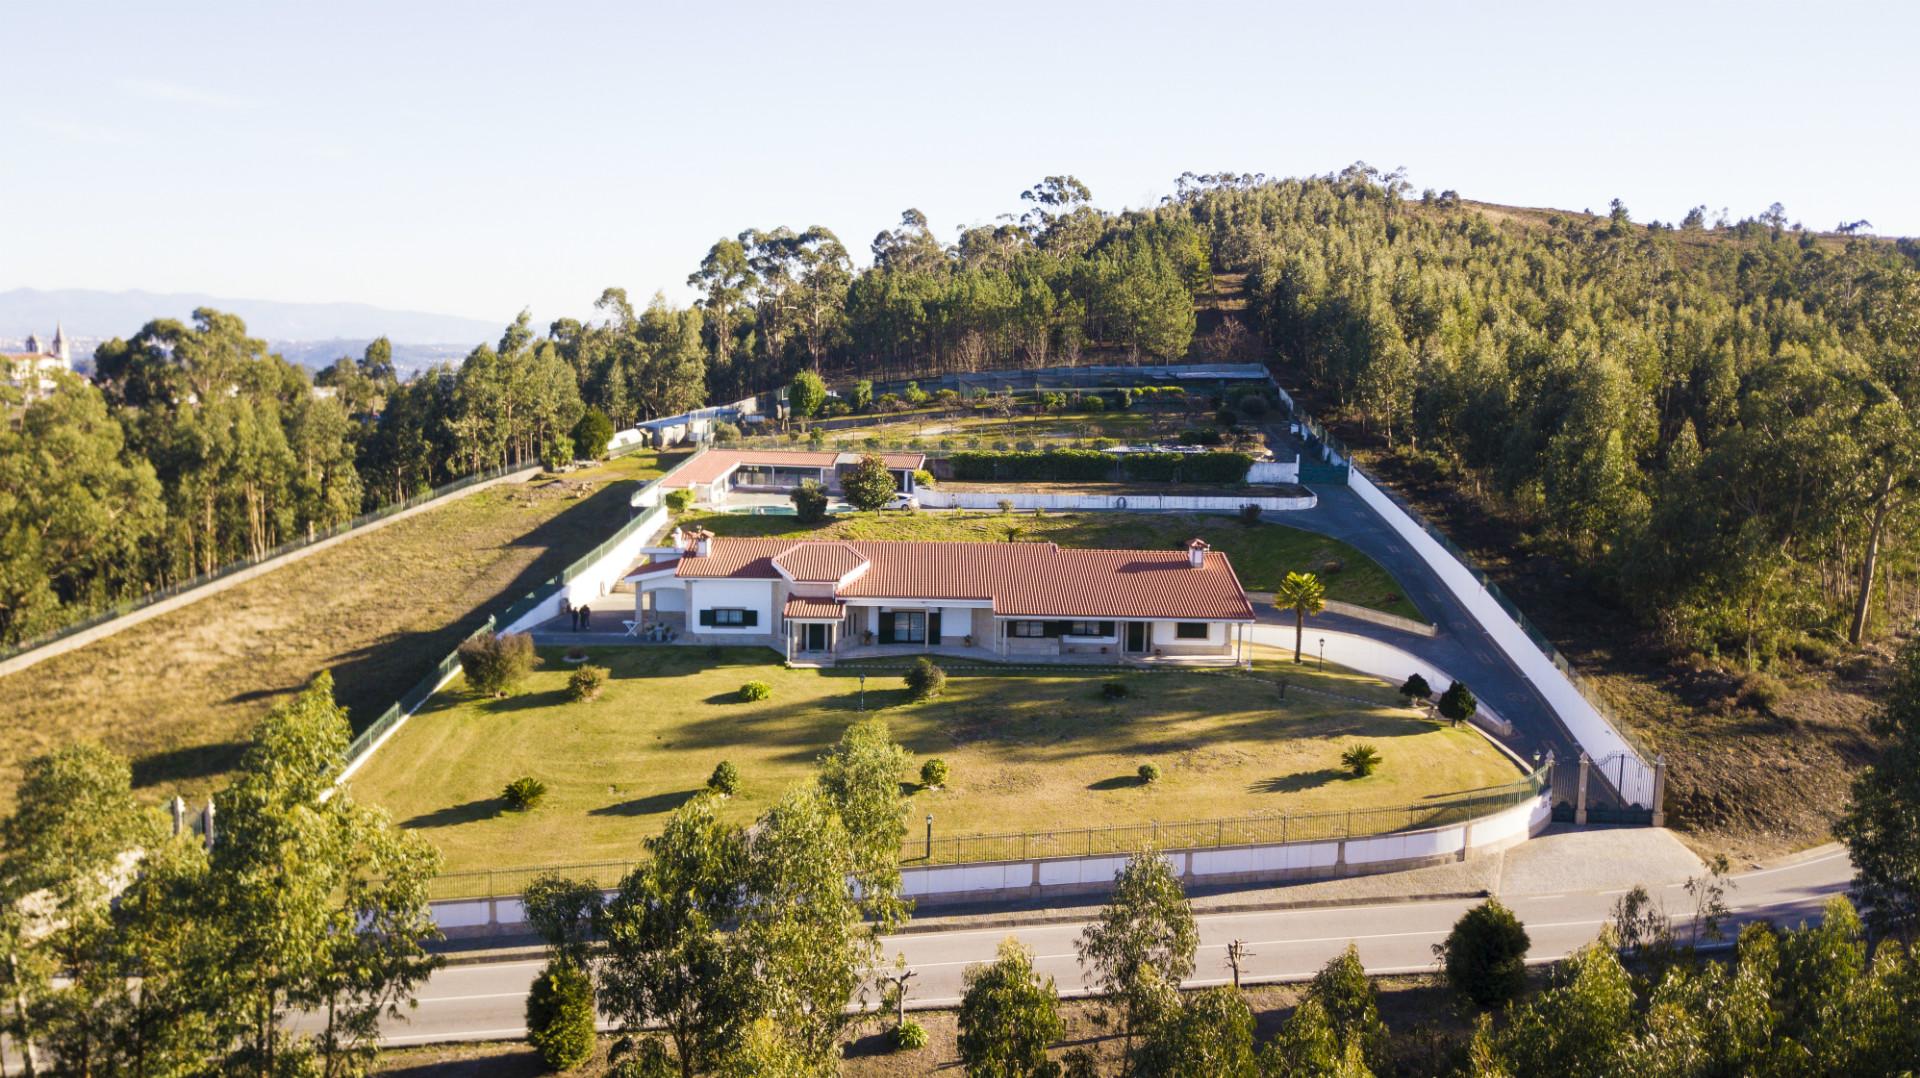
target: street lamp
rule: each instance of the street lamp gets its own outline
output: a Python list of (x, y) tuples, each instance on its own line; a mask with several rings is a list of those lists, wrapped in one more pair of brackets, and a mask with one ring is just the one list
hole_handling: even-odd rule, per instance
[(1320, 668), (1324, 671), (1325, 659), (1325, 654), (1326, 637), (1319, 638), (1320, 650)]
[(933, 826), (934, 816), (930, 811), (925, 817), (926, 833), (926, 859), (931, 862), (931, 847), (933, 836)]

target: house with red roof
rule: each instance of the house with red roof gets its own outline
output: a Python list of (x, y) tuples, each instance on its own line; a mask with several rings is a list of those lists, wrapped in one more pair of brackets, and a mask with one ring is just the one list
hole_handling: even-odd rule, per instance
[[(661, 479), (659, 487), (663, 491), (685, 489), (693, 492), (695, 504), (722, 505), (732, 491), (787, 493), (809, 480), (821, 483), (831, 494), (841, 492), (841, 476), (859, 463), (863, 454), (848, 452), (743, 449), (738, 450), (709, 449)], [(878, 453), (894, 476), (900, 492), (910, 495), (915, 491), (914, 472), (925, 466), (925, 454), (915, 453)]]
[(1179, 662), (1230, 665), (1246, 660), (1246, 627), (1255, 621), (1253, 607), (1227, 556), (1196, 537), (1181, 550), (1072, 550), (1047, 541), (1011, 543), (720, 538), (702, 530), (673, 535), (676, 556), (647, 565), (632, 574), (638, 625), (666, 624), (688, 642), (762, 644), (780, 649), (790, 660), (829, 663), (839, 658), (930, 652), (1010, 660)]

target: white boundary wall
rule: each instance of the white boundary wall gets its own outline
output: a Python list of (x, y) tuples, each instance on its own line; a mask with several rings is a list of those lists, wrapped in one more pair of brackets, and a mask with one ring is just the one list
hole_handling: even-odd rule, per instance
[(1585, 753), (1596, 762), (1621, 753), (1631, 766), (1623, 768), (1620, 795), (1627, 802), (1651, 807), (1654, 797), (1654, 773), (1651, 767), (1536, 644), (1463, 563), (1459, 561), (1357, 469), (1350, 470), (1350, 486), (1429, 565), (1551, 707)]
[(956, 491), (922, 488), (915, 493), (923, 508), (998, 509), (1002, 500), (1010, 501), (1016, 509), (1107, 510), (1125, 510), (1236, 511), (1246, 504), (1257, 504), (1264, 510), (1279, 511), (1311, 509), (1317, 504), (1317, 496), (1310, 494), (1304, 497), (1167, 495), (1146, 494), (1129, 495), (972, 491)]
[(511, 624), (498, 628), (501, 633), (524, 632), (562, 613), (561, 600), (577, 605), (608, 594), (638, 560), (641, 552), (669, 524), (669, 514), (663, 506), (655, 505), (641, 514), (640, 522), (626, 537), (589, 566), (573, 575), (570, 580), (546, 599)]
[(1252, 484), (1298, 483), (1299, 464), (1296, 460), (1284, 462), (1256, 462), (1250, 466), (1245, 481)]
[[(1224, 847), (1168, 852), (1163, 855), (1188, 887), (1266, 881), (1296, 880), (1380, 873), (1464, 860), (1510, 848), (1544, 829), (1551, 820), (1551, 795), (1545, 791), (1532, 799), (1474, 820), (1439, 827), (1351, 839)], [(1044, 898), (1055, 895), (1106, 893), (1129, 857), (1104, 853), (1094, 856), (903, 868), (901, 893), (921, 906)], [(430, 905), (436, 926), (453, 938), (524, 931), (524, 911), (518, 896), (437, 901)]]

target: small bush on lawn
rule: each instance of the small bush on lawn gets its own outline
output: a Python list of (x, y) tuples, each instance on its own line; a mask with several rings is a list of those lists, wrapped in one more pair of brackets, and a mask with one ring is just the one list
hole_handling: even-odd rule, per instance
[(731, 796), (736, 792), (739, 782), (739, 773), (737, 767), (730, 762), (722, 760), (715, 768), (706, 783), (707, 789), (723, 796)]
[(1451, 684), (1440, 697), (1437, 706), (1440, 713), (1456, 726), (1461, 722), (1471, 720), (1477, 711), (1477, 700), (1472, 692), (1464, 683), (1456, 681)]
[(570, 1070), (586, 1062), (593, 1054), (596, 1038), (596, 1019), (592, 985), (587, 975), (571, 962), (561, 959), (550, 962), (533, 984), (525, 1006), (528, 1040), (538, 1051), (549, 1069), (556, 1071)]
[(926, 1029), (914, 1019), (909, 1018), (902, 1021), (892, 1032), (893, 1045), (896, 1050), (907, 1051), (916, 1051), (925, 1047), (929, 1038)]
[(575, 669), (569, 677), (567, 692), (568, 699), (575, 702), (591, 701), (599, 697), (602, 693), (610, 676), (609, 668), (588, 664), (584, 664)]
[(1141, 764), (1137, 770), (1137, 776), (1142, 784), (1150, 785), (1155, 783), (1161, 778), (1161, 772), (1157, 765), (1149, 762)]
[(1444, 943), (1433, 946), (1436, 957), (1442, 960), (1448, 982), (1456, 992), (1483, 1008), (1497, 1008), (1517, 998), (1525, 988), (1525, 957), (1531, 942), (1519, 918), (1493, 898), (1461, 915)]
[(917, 659), (905, 676), (905, 681), (913, 701), (923, 701), (937, 697), (944, 689), (947, 676), (945, 671), (923, 655)]
[(1373, 774), (1381, 761), (1381, 757), (1377, 750), (1369, 744), (1361, 744), (1346, 750), (1341, 757), (1341, 762), (1355, 778), (1363, 778)]
[(664, 503), (670, 512), (675, 515), (683, 514), (692, 505), (693, 495), (690, 490), (681, 489), (668, 492), (664, 498)]
[(458, 651), (460, 665), (470, 687), (476, 692), (496, 697), (504, 697), (520, 684), (539, 663), (530, 635), (522, 633), (514, 634), (484, 633), (471, 638), (461, 645)]
[(532, 810), (544, 797), (548, 789), (543, 782), (530, 776), (524, 776), (508, 782), (502, 791), (502, 798), (510, 810), (518, 812)]
[(765, 701), (772, 696), (772, 687), (766, 682), (756, 680), (744, 683), (738, 691), (739, 699), (743, 702)]
[(942, 758), (930, 758), (923, 763), (920, 773), (921, 786), (932, 788), (945, 786), (948, 780), (950, 772), (949, 766)]
[(1125, 699), (1130, 695), (1130, 688), (1124, 681), (1110, 681), (1104, 683), (1101, 690), (1103, 698), (1110, 701)]
[(1246, 525), (1253, 525), (1260, 522), (1263, 510), (1258, 504), (1248, 503), (1242, 505), (1239, 511), (1239, 520)]

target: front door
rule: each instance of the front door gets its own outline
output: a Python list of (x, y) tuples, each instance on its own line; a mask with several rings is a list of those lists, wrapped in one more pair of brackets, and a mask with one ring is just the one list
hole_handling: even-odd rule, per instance
[(821, 624), (806, 624), (804, 628), (804, 639), (803, 650), (813, 652), (828, 650), (828, 626)]
[(1135, 621), (1127, 623), (1125, 650), (1129, 653), (1138, 654), (1146, 652), (1148, 623)]

